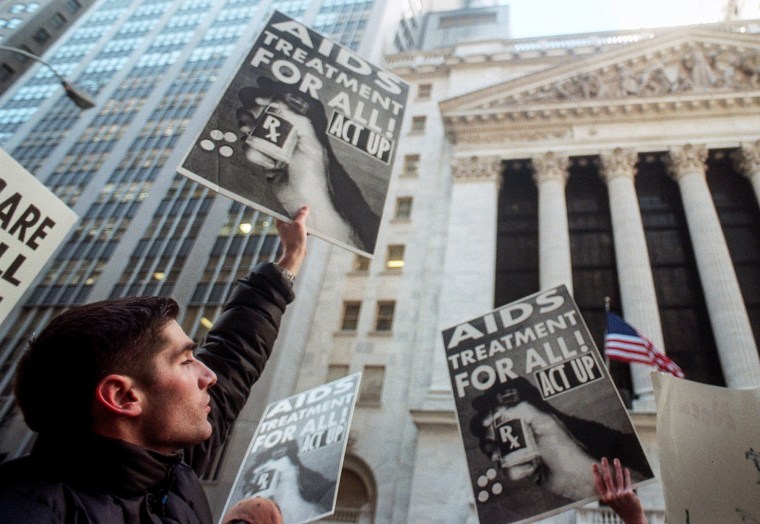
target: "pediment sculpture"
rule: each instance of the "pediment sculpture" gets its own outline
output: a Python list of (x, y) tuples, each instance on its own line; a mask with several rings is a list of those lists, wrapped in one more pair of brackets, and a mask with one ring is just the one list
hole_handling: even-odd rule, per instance
[(584, 71), (564, 79), (559, 79), (536, 89), (511, 95), (503, 99), (490, 102), (490, 106), (516, 103), (579, 100), (659, 97), (720, 90), (732, 91), (753, 90), (760, 88), (760, 49), (741, 49), (722, 46), (691, 43), (668, 52), (661, 52), (652, 57), (638, 57), (616, 65), (588, 71)]

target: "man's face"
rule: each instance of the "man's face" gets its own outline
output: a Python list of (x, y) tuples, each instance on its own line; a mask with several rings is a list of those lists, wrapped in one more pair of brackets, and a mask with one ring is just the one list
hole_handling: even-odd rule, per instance
[(154, 356), (152, 380), (141, 387), (143, 395), (143, 410), (141, 416), (141, 432), (144, 447), (162, 452), (172, 452), (182, 447), (199, 443), (211, 436), (212, 428), (208, 420), (210, 409), (210, 397), (207, 389), (217, 381), (216, 374), (194, 357), (195, 344), (184, 332), (177, 322), (173, 320), (162, 329), (162, 336), (165, 342), (163, 348)]

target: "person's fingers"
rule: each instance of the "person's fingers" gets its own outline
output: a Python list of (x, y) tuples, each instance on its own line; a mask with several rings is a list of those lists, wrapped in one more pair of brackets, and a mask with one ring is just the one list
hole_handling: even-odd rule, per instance
[(625, 475), (625, 489), (628, 490), (632, 489), (632, 483), (630, 470), (627, 468), (624, 469)]
[(592, 468), (594, 479), (594, 485), (597, 492), (600, 496), (604, 498), (607, 493), (607, 487), (597, 464), (595, 462), (592, 466)]
[(614, 464), (616, 483), (615, 487), (618, 491), (625, 488), (624, 476), (622, 467), (619, 459), (615, 458), (613, 462)]
[(304, 205), (298, 211), (295, 217), (294, 218), (294, 222), (301, 224), (305, 224), (305, 222), (310, 210), (308, 206)]
[(606, 457), (603, 457), (602, 462), (602, 473), (604, 481), (609, 490), (614, 490), (615, 486), (609, 466), (609, 463)]

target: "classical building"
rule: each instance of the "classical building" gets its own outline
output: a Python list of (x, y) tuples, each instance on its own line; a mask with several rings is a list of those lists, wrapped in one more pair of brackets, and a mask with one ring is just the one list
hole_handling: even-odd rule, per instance
[[(756, 341), (760, 339), (760, 186), (760, 22), (747, 21), (712, 25), (515, 40), (483, 40), (386, 56), (386, 66), (411, 83), (411, 97), (378, 251), (370, 262), (333, 248), (319, 278), (322, 283), (306, 343), (306, 355), (296, 390), (314, 386), (329, 377), (359, 370), (383, 387), (376, 407), (361, 405), (354, 421), (349, 457), (367, 467), (373, 478), (376, 522), (476, 522), (440, 331), (536, 291), (564, 284), (572, 291), (599, 347), (603, 347), (605, 301), (670, 355), (691, 380), (734, 388), (760, 386), (760, 363)], [(653, 395), (647, 368), (614, 363), (611, 370), (655, 471), (658, 466)], [(639, 490), (652, 523), (664, 520), (664, 499), (656, 482)], [(554, 517), (553, 522), (594, 522), (612, 518), (608, 509), (593, 506)]]
[[(72, 304), (128, 294), (172, 294), (183, 306), (182, 326), (200, 341), (236, 278), (257, 261), (274, 259), (278, 246), (270, 218), (216, 195), (174, 172), (189, 143), (237, 62), (236, 53), (249, 47), (270, 6), (302, 20), (374, 61), (381, 61), (412, 85), (375, 256), (370, 261), (313, 238), (273, 359), (206, 482), (213, 508), (219, 513), (265, 404), (354, 371), (363, 371), (362, 387), (350, 434), (334, 521), (370, 523), (476, 523), (477, 519), (445, 361), (441, 330), (538, 290), (565, 283), (571, 290), (599, 346), (604, 333), (604, 301), (663, 348), (693, 380), (731, 387), (760, 386), (757, 344), (760, 332), (760, 21), (514, 40), (490, 31), (472, 31), (472, 23), (504, 23), (504, 9), (482, 8), (403, 20), (403, 35), (395, 39), (392, 2), (343, 0), (270, 2), (191, 0), (101, 0), (45, 55), (76, 82), (93, 84), (98, 105), (84, 114), (54, 90), (60, 87), (41, 69), (0, 97), (0, 145), (77, 211), (81, 222), (24, 300), (0, 326), (0, 451), (6, 459), (22, 453), (33, 440), (14, 409), (9, 386), (14, 366), (27, 338), (60, 310)], [(653, 400), (646, 369), (614, 364), (612, 372), (655, 469), (658, 461)], [(664, 501), (658, 484), (640, 490), (652, 522), (662, 521)], [(610, 512), (596, 505), (552, 518), (554, 522), (585, 523)], [(447, 39), (434, 32), (433, 19), (441, 30), (467, 37)]]

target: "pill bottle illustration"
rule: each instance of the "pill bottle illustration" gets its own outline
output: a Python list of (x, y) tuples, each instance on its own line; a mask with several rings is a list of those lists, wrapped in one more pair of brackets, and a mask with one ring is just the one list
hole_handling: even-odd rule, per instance
[(541, 463), (541, 458), (537, 448), (533, 432), (529, 424), (522, 419), (511, 416), (508, 412), (508, 408), (515, 406), (521, 401), (518, 389), (508, 389), (497, 394), (497, 404), (492, 409), (492, 427), (493, 435), (496, 445), (493, 450), (492, 458), (497, 458), (496, 452), (498, 451), (498, 459), (501, 465), (508, 473), (511, 480), (518, 480), (532, 475), (536, 473)]

